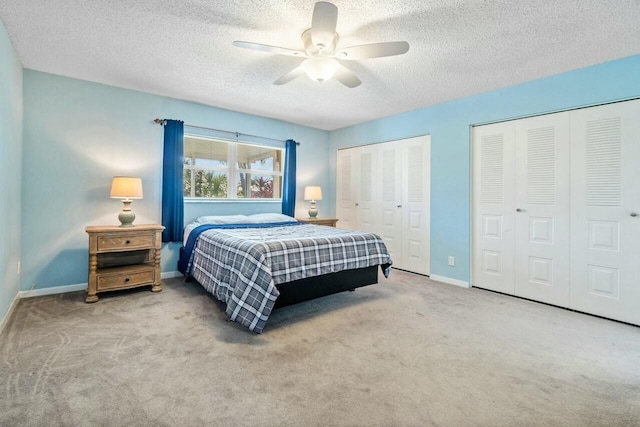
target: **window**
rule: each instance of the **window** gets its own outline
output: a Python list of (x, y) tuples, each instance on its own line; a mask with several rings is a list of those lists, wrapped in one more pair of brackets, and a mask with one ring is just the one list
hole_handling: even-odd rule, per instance
[(258, 145), (254, 145), (201, 137), (185, 136), (184, 143), (184, 196), (195, 198), (224, 199), (280, 199), (282, 190), (282, 174), (284, 149)]

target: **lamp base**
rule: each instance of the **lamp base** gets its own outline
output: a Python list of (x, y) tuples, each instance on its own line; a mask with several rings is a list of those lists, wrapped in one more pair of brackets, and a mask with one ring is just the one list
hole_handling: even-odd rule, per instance
[(120, 227), (134, 227), (133, 222), (135, 219), (135, 214), (131, 210), (131, 205), (132, 201), (127, 199), (123, 200), (123, 211), (119, 214), (118, 218), (121, 223)]
[(308, 212), (310, 218), (316, 218), (318, 214), (318, 211), (316, 207), (316, 202), (315, 200), (311, 200), (310, 203), (310, 208)]

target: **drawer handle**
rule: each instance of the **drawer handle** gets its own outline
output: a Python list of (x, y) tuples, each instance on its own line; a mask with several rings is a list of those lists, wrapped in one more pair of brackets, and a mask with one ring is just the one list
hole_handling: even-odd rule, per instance
[(125, 282), (129, 282), (130, 280), (130, 279), (128, 276), (126, 279), (125, 277)]
[(125, 243), (126, 244), (130, 244), (130, 240), (126, 240)]

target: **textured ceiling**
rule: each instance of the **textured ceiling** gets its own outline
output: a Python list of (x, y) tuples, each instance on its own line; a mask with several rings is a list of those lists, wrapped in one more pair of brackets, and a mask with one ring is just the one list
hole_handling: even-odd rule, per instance
[(251, 51), (231, 46), (234, 39), (302, 49), (301, 33), (310, 26), (314, 0), (182, 0), (0, 0), (0, 14), (25, 68), (158, 94), (330, 130), (622, 57), (640, 53), (640, 0), (388, 0), (332, 1), (338, 8), (339, 47), (367, 43), (407, 40), (412, 48), (403, 56), (343, 62), (362, 79), (362, 85), (351, 90), (332, 80), (321, 85), (303, 76), (282, 87), (271, 83), (301, 62), (298, 58)]

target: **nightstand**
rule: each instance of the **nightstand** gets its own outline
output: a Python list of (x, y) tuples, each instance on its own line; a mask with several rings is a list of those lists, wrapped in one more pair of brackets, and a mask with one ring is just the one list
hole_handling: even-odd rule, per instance
[(336, 227), (336, 223), (338, 222), (338, 219), (334, 218), (323, 218), (317, 217), (315, 218), (296, 218), (299, 222), (315, 224), (316, 225), (324, 225), (329, 226)]
[(89, 276), (86, 303), (98, 302), (97, 293), (107, 291), (124, 289), (150, 285), (152, 293), (162, 291), (160, 266), (161, 254), (161, 237), (164, 226), (149, 223), (148, 225), (136, 225), (132, 227), (106, 226), (89, 226), (85, 229), (89, 236)]

